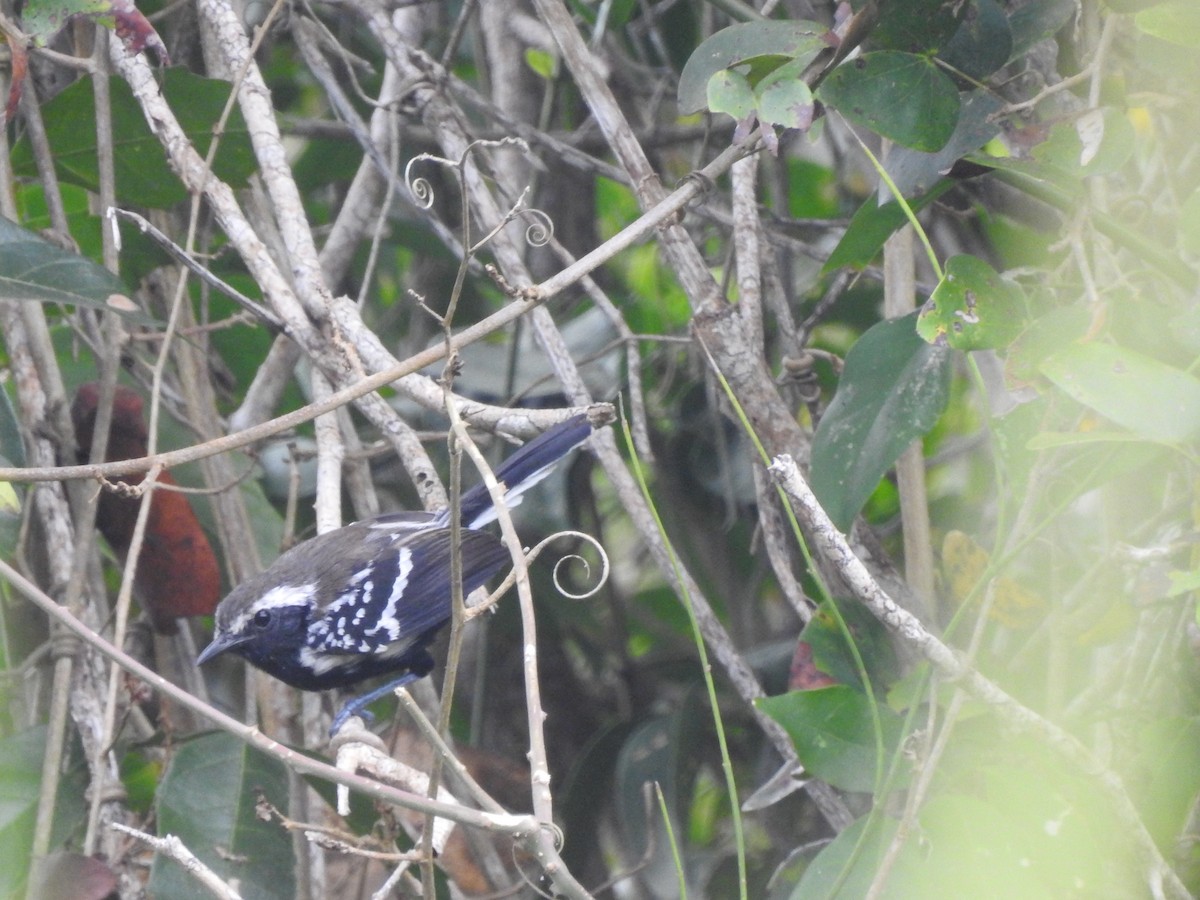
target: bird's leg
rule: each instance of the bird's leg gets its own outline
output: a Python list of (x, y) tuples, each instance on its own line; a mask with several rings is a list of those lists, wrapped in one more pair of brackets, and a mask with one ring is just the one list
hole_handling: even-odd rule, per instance
[(334, 718), (330, 728), (331, 737), (337, 733), (350, 716), (356, 715), (363, 719), (368, 725), (375, 717), (364, 708), (376, 701), (392, 693), (397, 689), (421, 678), (425, 673), (409, 671), (399, 678), (380, 687), (348, 701)]

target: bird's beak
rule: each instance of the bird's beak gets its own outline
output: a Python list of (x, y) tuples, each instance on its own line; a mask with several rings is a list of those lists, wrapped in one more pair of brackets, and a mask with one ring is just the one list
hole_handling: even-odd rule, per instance
[(198, 656), (196, 662), (198, 666), (203, 664), (219, 655), (244, 643), (244, 639), (227, 634), (217, 634), (213, 640)]

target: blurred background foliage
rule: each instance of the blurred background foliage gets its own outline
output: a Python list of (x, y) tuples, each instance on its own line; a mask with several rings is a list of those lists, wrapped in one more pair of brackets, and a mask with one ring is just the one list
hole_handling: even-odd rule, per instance
[[(1190, 892), (1200, 890), (1196, 835), (1200, 795), (1195, 448), (1200, 437), (1200, 158), (1197, 154), (1200, 24), (1191, 0), (783, 1), (752, 6), (731, 0), (571, 0), (568, 6), (661, 180), (670, 188), (757, 127), (767, 148), (756, 157), (765, 315), (759, 361), (813, 443), (792, 448), (836, 524), (872, 534), (882, 557), (911, 568), (912, 534), (901, 530), (902, 506), (922, 505), (936, 578), (930, 593), (911, 585), (926, 624), (1014, 697), (1080, 740), (1132, 803), (1117, 809), (1097, 774), (942, 682), (849, 599), (827, 598), (801, 563), (782, 573), (764, 549), (757, 453), (692, 335), (696, 305), (653, 239), (619, 253), (592, 274), (614, 311), (575, 289), (552, 300), (551, 311), (594, 396), (626, 402), (635, 366), (650, 440), (640, 463), (671, 544), (770, 697), (761, 706), (787, 730), (807, 774), (837, 789), (853, 823), (837, 833), (714, 665), (737, 797), (728, 794), (688, 612), (597, 466), (584, 457), (519, 511), (525, 542), (568, 526), (597, 536), (615, 565), (609, 583), (588, 602), (562, 598), (545, 563), (535, 566), (540, 666), (554, 792), (570, 870), (589, 888), (631, 898), (697, 897), (1128, 896), (1176, 892), (1129, 835), (1141, 827)], [(40, 104), (54, 166), (41, 165), (24, 117), (9, 122), (6, 179), (13, 217), (0, 234), (0, 298), (10, 306), (40, 301), (67, 397), (100, 371), (99, 320), (112, 292), (135, 298), (120, 380), (146, 398), (171, 284), (167, 253), (124, 223), (115, 281), (103, 270), (93, 83), (35, 52), (22, 104)], [(487, 150), (479, 159), (499, 192), (516, 171), (568, 252), (582, 257), (641, 214), (547, 28), (525, 2), (490, 0), (421, 7), (422, 47), (455, 79), (439, 85), (473, 137), (499, 139), (524, 122), (531, 151)], [(247, 897), (370, 896), (387, 872), (334, 852), (319, 864), (279, 827), (255, 818), (256, 791), (281, 808), (303, 792), (281, 766), (133, 687), (128, 725), (114, 745), (132, 824), (177, 835)], [(363, 4), (286, 5), (256, 52), (318, 244), (333, 230), (364, 156), (362, 127), (383, 87), (384, 56)], [(90, 774), (75, 737), (66, 735), (55, 808), (39, 811), (53, 647), (44, 618), (7, 587), (0, 611), (0, 858), (29, 860), (36, 819), (52, 823), (43, 880), (78, 862), (84, 845), (79, 804)], [(400, 359), (440, 339), (437, 323), (412, 297), (443, 311), (459, 270), (460, 190), (448, 171), (421, 167), (436, 191), (429, 211), (398, 186), (330, 289), (359, 300), (363, 322)], [(505, 603), (468, 632), (450, 731), (476, 777), (508, 807), (529, 808), (521, 634), (517, 605)], [(179, 482), (237, 493), (264, 564), (312, 529), (312, 425), (236, 456), (237, 483), (214, 486), (199, 465), (174, 470)], [(237, 413), (275, 338), (228, 299), (193, 279), (181, 342), (201, 355), (220, 422)], [(111, 124), (117, 139), (115, 198), (182, 242), (188, 198), (123, 80), (112, 77)], [(524, 322), (466, 349), (456, 390), (488, 404), (558, 407), (568, 402)], [(208, 76), (191, 6), (144, 3), (173, 64), (157, 71), (164, 94), (203, 154), (231, 88)], [(724, 175), (681, 218), (717, 283), (739, 304), (730, 180)], [(49, 585), (31, 488), (16, 481), (0, 497), (0, 547), (5, 559)], [(916, 312), (884, 313), (884, 242), (907, 227), (906, 205), (930, 244), (914, 244)], [(349, 415), (382, 510), (420, 503), (390, 447), (361, 415)], [(251, 209), (266, 205), (246, 124), (234, 106), (213, 167)], [(201, 616), (172, 638), (134, 622), (130, 651), (179, 678), (211, 624)], [(164, 375), (158, 449), (188, 446), (205, 433), (181, 386), (190, 370), (170, 358)], [(297, 811), (392, 848), (413, 846), (396, 814), (359, 803), (347, 822), (315, 800)], [(191, 896), (177, 866), (131, 845), (104, 866), (158, 896)], [(4, 465), (25, 465), (31, 424), (18, 401), (12, 343), (6, 345), (0, 447)], [(264, 298), (211, 216), (199, 217), (204, 266), (248, 297)], [(473, 896), (513, 884), (530, 865), (502, 850), (502, 881), (445, 862), (435, 891)], [(442, 149), (417, 111), (397, 102), (390, 167)], [(453, 325), (467, 326), (510, 301), (477, 265), (470, 270)], [(442, 450), (445, 420), (388, 389), (387, 402)], [(245, 693), (239, 662), (207, 679), (213, 702), (240, 712)], [(101, 543), (91, 585), (115, 597), (121, 574), (116, 552)], [(900, 486), (892, 465), (917, 440), (925, 492)], [(311, 399), (304, 360), (271, 414), (299, 408)], [(190, 496), (201, 527), (224, 560), (217, 513), (205, 494)], [(415, 755), (403, 717), (378, 708), (389, 745)], [(51, 42), (56, 51), (86, 53), (90, 30), (77, 24)], [(527, 247), (535, 278), (562, 268), (552, 246)], [(21, 896), (30, 870), (17, 864), (0, 873), (0, 896)], [(299, 22), (320, 24), (317, 60), (297, 44)], [(832, 26), (858, 54), (844, 63), (821, 36)], [(786, 599), (797, 584), (812, 601), (810, 622)], [(906, 201), (898, 204), (864, 150), (870, 148)], [(249, 28), (263, 22), (265, 7), (238, 7)], [(60, 197), (68, 233), (46, 198)]]

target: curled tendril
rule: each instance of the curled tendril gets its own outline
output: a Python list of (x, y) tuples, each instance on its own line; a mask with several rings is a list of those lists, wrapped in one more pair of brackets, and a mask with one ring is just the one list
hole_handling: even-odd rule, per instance
[(530, 153), (529, 145), (523, 138), (509, 136), (504, 138), (494, 139), (479, 139), (471, 142), (465, 150), (460, 160), (460, 166), (474, 150), (483, 148), (494, 149), (508, 146), (515, 147), (526, 154)]
[(456, 166), (453, 161), (432, 154), (422, 153), (410, 159), (406, 165), (404, 178), (405, 184), (418, 207), (423, 210), (430, 209), (434, 203), (435, 195), (431, 182), (423, 177), (414, 177), (412, 173), (413, 166), (420, 162), (428, 161), (449, 167)]
[[(515, 868), (520, 877), (534, 893), (546, 900), (554, 900), (555, 895), (548, 893), (527, 874), (522, 860), (517, 857), (518, 843), (514, 841), (509, 848)], [(556, 852), (560, 851), (565, 843), (565, 835), (563, 831), (555, 822), (539, 822), (539, 827), (544, 830), (548, 830), (552, 832)]]
[(565, 589), (560, 579), (560, 571), (563, 565), (577, 560), (583, 564), (585, 576), (591, 576), (591, 564), (578, 553), (564, 555), (553, 564), (553, 578), (556, 589), (566, 598), (572, 600), (586, 600), (596, 595), (607, 582), (611, 569), (609, 558), (601, 543), (591, 535), (581, 532), (568, 530), (559, 532), (546, 538), (534, 547), (525, 557), (530, 564), (550, 543), (567, 536), (578, 538), (592, 545), (599, 555), (602, 565), (596, 584), (582, 593), (573, 593)]
[(518, 215), (525, 216), (533, 220), (525, 230), (525, 239), (529, 246), (536, 248), (544, 247), (549, 243), (554, 234), (554, 225), (551, 217), (542, 210), (530, 207), (513, 211)]
[[(530, 148), (526, 141), (515, 136), (492, 140), (477, 140), (469, 143), (457, 161), (426, 153), (419, 154), (410, 159), (405, 167), (404, 182), (418, 209), (429, 210), (435, 201), (435, 193), (431, 182), (424, 177), (414, 176), (413, 168), (416, 163), (428, 161), (457, 171), (460, 183), (467, 160), (478, 149), (516, 148), (526, 155), (530, 155)], [(554, 233), (553, 223), (547, 214), (524, 206), (525, 198), (529, 191), (528, 185), (497, 226), (469, 249), (472, 254), (490, 241), (501, 228), (521, 215), (528, 216), (534, 219), (525, 232), (525, 239), (531, 247), (542, 247), (549, 243)]]
[(565, 835), (561, 827), (553, 822), (538, 822), (539, 826), (541, 830), (547, 830), (551, 832), (554, 840), (554, 846), (556, 851), (560, 851), (563, 847), (565, 843)]
[[(592, 535), (572, 530), (564, 530), (546, 538), (526, 553), (525, 558), (526, 566), (530, 565), (550, 543), (564, 537), (574, 537), (591, 544), (599, 553), (602, 563), (602, 568), (596, 585), (583, 593), (575, 594), (564, 589), (559, 576), (560, 569), (563, 564), (577, 560), (583, 563), (586, 575), (590, 575), (591, 567), (587, 560), (577, 554), (570, 554), (558, 559), (553, 568), (554, 585), (565, 598), (572, 600), (584, 600), (593, 597), (607, 582), (611, 568), (609, 557), (601, 544)], [(513, 568), (500, 585), (481, 603), (472, 606), (465, 612), (468, 620), (489, 611), (516, 581), (517, 571)]]

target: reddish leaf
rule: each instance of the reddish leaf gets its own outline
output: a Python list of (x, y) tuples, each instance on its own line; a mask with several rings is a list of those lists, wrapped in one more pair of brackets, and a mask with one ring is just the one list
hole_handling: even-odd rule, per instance
[(15, 39), (12, 34), (5, 34), (9, 46), (11, 58), (10, 88), (5, 113), (5, 124), (13, 121), (22, 95), (24, 81), (28, 68), (28, 53), (23, 42)]
[(170, 66), (170, 61), (166, 48), (153, 26), (135, 6), (131, 0), (112, 0), (111, 12), (115, 23), (114, 31), (131, 54), (136, 54), (148, 48), (154, 52), (162, 66)]
[(801, 640), (797, 642), (790, 668), (788, 686), (788, 690), (807, 690), (831, 686), (838, 683), (835, 679), (819, 669), (814, 661), (812, 646), (807, 641)]
[(117, 896), (117, 879), (112, 870), (101, 860), (73, 853), (60, 852), (51, 854), (38, 863), (33, 874), (35, 885), (29, 896), (67, 900), (102, 900)]
[[(148, 612), (157, 631), (173, 634), (177, 617), (211, 614), (220, 598), (220, 571), (214, 552), (186, 497), (177, 491), (155, 489), (134, 583), (139, 601)], [(139, 458), (147, 454), (147, 434), (141, 397), (134, 390), (117, 385), (106, 461)], [(125, 497), (107, 490), (100, 495), (96, 527), (123, 561), (130, 547), (141, 498)], [(72, 408), (81, 462), (87, 460), (91, 445), (99, 396), (98, 384), (88, 383), (78, 389)], [(114, 479), (123, 484), (137, 485), (145, 473)], [(176, 485), (169, 472), (159, 474), (159, 484)]]

